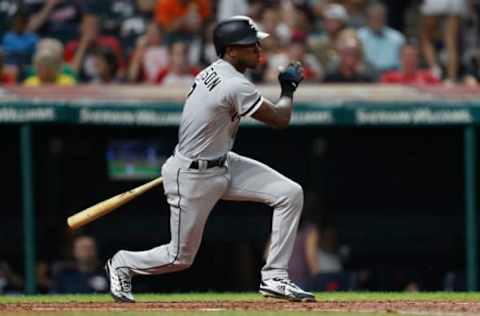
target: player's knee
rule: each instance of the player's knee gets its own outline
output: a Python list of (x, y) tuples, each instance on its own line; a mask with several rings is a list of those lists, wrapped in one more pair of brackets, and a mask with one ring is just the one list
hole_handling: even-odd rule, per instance
[(303, 201), (304, 195), (302, 187), (297, 183), (296, 182), (292, 182), (288, 196), (289, 196), (290, 203), (291, 203), (297, 206), (301, 209), (303, 206)]
[(179, 262), (175, 264), (176, 271), (180, 271), (188, 269), (191, 265), (192, 264), (187, 263)]
[(283, 192), (280, 192), (280, 196), (283, 197), (279, 200), (278, 200), (277, 204), (284, 204), (291, 205), (295, 206), (295, 209), (301, 209), (303, 205), (303, 189), (298, 183), (291, 181), (284, 186), (283, 187)]
[(188, 269), (193, 263), (193, 258), (187, 257), (185, 258), (183, 258), (176, 260), (174, 264), (177, 270), (178, 271)]

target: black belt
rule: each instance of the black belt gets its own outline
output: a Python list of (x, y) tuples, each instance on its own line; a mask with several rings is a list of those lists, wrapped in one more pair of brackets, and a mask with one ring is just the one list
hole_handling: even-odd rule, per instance
[[(212, 160), (202, 160), (207, 162), (206, 167), (207, 169), (215, 167), (220, 167), (224, 166), (225, 160), (226, 162), (226, 158), (225, 156)], [(192, 161), (189, 168), (194, 169), (199, 169), (199, 165), (200, 165), (198, 160), (194, 160), (196, 161)]]

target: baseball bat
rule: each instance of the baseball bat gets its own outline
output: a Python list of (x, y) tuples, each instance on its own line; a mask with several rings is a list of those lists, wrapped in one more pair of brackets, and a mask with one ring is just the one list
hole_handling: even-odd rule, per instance
[(109, 213), (156, 186), (162, 183), (164, 178), (159, 177), (142, 185), (98, 203), (81, 211), (74, 214), (67, 219), (68, 226), (73, 230), (77, 229)]

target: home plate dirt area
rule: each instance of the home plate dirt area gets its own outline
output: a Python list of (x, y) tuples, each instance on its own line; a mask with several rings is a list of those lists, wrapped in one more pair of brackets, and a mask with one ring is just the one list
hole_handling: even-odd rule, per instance
[(50, 311), (54, 312), (69, 311), (221, 311), (225, 310), (244, 311), (306, 311), (329, 312), (362, 312), (395, 313), (469, 314), (480, 313), (480, 302), (473, 301), (416, 301), (412, 300), (392, 301), (385, 300), (379, 301), (325, 301), (309, 303), (298, 303), (273, 300), (263, 301), (186, 301), (156, 302), (140, 302), (133, 304), (86, 302), (42, 303), (18, 303), (0, 304), (0, 315), (4, 312), (31, 312)]

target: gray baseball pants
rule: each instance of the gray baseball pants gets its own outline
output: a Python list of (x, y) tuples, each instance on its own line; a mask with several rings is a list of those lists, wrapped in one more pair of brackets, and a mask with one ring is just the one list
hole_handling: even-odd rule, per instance
[(215, 167), (207, 169), (189, 169), (191, 161), (177, 153), (168, 159), (162, 168), (162, 174), (164, 181), (164, 190), (171, 209), (170, 225), (171, 229), (171, 241), (167, 244), (162, 245), (146, 251), (119, 251), (113, 258), (113, 265), (117, 268), (127, 268), (131, 275), (140, 274), (159, 274), (182, 270), (189, 267), (193, 262), (200, 245), (202, 238), (204, 227), (211, 210), (218, 200), (249, 201), (265, 203), (274, 208), (272, 226), (271, 241), (267, 261), (261, 272), (264, 280), (276, 277), (288, 277), (287, 269), (295, 241), (298, 224), (303, 206), (303, 191), (300, 185), (289, 179), (266, 165), (252, 159), (229, 152), (225, 167)]

